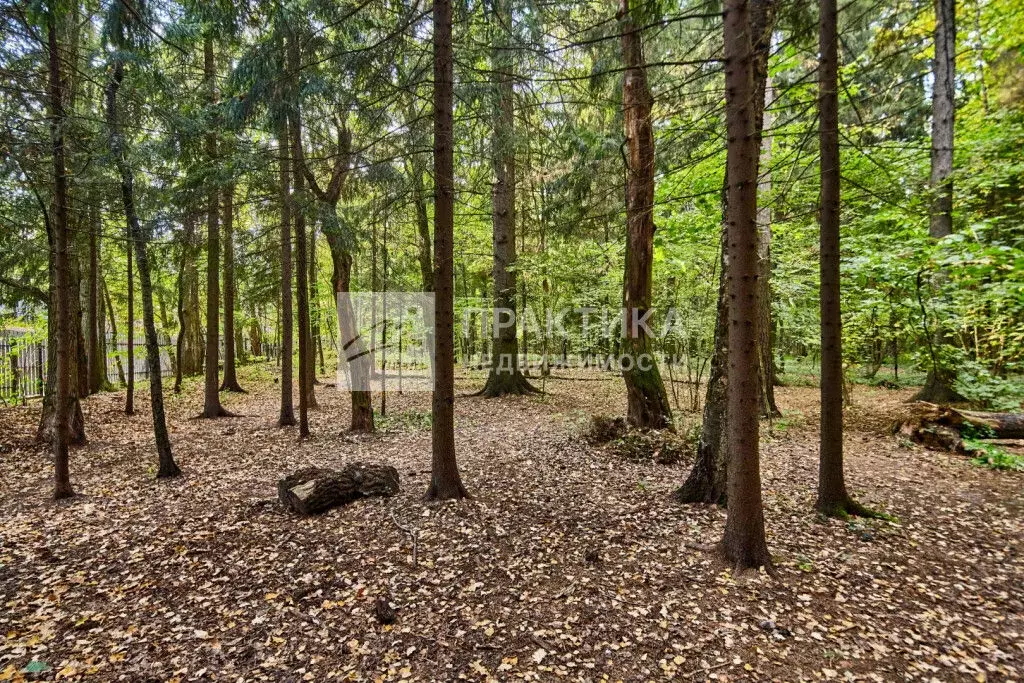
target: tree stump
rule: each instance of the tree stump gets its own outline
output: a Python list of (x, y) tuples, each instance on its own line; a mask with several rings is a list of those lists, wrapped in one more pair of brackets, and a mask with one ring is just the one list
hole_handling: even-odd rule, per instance
[(364, 497), (391, 496), (399, 491), (399, 476), (395, 467), (357, 462), (346, 465), (341, 471), (317, 467), (304, 468), (278, 481), (278, 497), (283, 506), (296, 513), (305, 516), (319, 514), (331, 508), (347, 504)]

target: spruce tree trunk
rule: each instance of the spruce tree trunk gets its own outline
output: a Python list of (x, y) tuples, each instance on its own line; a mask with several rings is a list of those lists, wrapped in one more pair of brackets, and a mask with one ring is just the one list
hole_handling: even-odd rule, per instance
[(53, 213), (54, 217), (54, 240), (55, 310), (57, 341), (54, 375), (55, 379), (54, 425), (52, 442), (55, 470), (53, 497), (59, 499), (73, 496), (74, 492), (70, 481), (69, 460), (69, 438), (68, 425), (71, 418), (72, 380), (69, 361), (74, 350), (72, 321), (70, 314), (70, 277), (67, 185), (64, 132), (66, 121), (63, 100), (60, 57), (56, 24), (55, 10), (50, 6), (47, 14), (49, 110), (54, 179)]
[[(956, 45), (955, 0), (935, 0), (936, 23), (934, 37), (935, 50), (934, 67), (934, 82), (932, 98), (932, 127), (930, 183), (933, 196), (930, 212), (930, 236), (937, 240), (953, 234), (952, 208), (953, 196), (953, 183), (951, 177), (953, 166), (955, 103), (955, 67)], [(944, 332), (940, 323), (930, 343), (931, 365), (923, 388), (914, 396), (914, 400), (941, 403), (957, 402), (965, 399), (954, 388), (957, 372), (941, 348), (950, 344), (949, 335)], [(938, 285), (943, 282), (945, 276), (941, 272), (936, 278)]]
[(495, 179), (492, 192), (493, 264), (492, 270), (493, 288), (493, 302), (491, 368), (482, 395), (489, 397), (538, 392), (523, 375), (519, 367), (518, 344), (516, 316), (517, 278), (514, 268), (516, 260), (515, 227), (515, 203), (516, 175), (515, 168), (513, 64), (509, 35), (513, 19), (508, 0), (497, 0), (494, 7), (495, 27), (494, 49), (492, 55), (495, 108), (492, 156)]
[(124, 139), (119, 126), (117, 111), (117, 98), (123, 77), (123, 63), (116, 59), (110, 82), (107, 89), (107, 117), (110, 136), (110, 148), (116, 162), (120, 176), (122, 201), (129, 233), (135, 245), (135, 259), (139, 274), (143, 308), (143, 318), (149, 374), (150, 394), (154, 433), (159, 462), (157, 478), (175, 477), (181, 473), (173, 458), (164, 411), (159, 342), (156, 329), (151, 278), (146, 246), (148, 236), (144, 233), (135, 210), (134, 195), (134, 178), (126, 157)]
[[(210, 185), (207, 191), (207, 266), (205, 372), (204, 377), (204, 407), (200, 417), (207, 418), (216, 418), (228, 415), (219, 400), (219, 322), (220, 295), (219, 278), (220, 274), (219, 263), (220, 240), (219, 235), (220, 192), (214, 179), (207, 178)], [(213, 36), (208, 33), (204, 39), (204, 82), (209, 105), (213, 107), (217, 103), (216, 72)], [(212, 126), (205, 139), (205, 155), (211, 167), (217, 163), (217, 131)]]
[(435, 200), (434, 204), (435, 320), (436, 324), (434, 389), (432, 404), (432, 474), (426, 497), (429, 501), (462, 498), (468, 495), (461, 479), (456, 460), (454, 433), (454, 319), (453, 284), (454, 183), (452, 8), (451, 0), (433, 0), (433, 39), (434, 71), (433, 92)]
[(292, 147), (293, 178), (294, 188), (292, 210), (292, 218), (294, 226), (296, 264), (295, 262), (298, 316), (299, 388), (299, 438), (309, 438), (308, 412), (312, 390), (311, 381), (310, 325), (309, 316), (307, 249), (304, 211), (301, 205), (305, 185), (301, 167), (302, 150), (298, 74), (301, 67), (297, 33), (291, 32), (287, 40), (288, 63), (292, 81), (290, 91), (293, 99), (289, 109), (290, 143)]
[(237, 380), (236, 368), (235, 300), (235, 277), (233, 216), (235, 184), (230, 181), (224, 189), (223, 198), (224, 254), (224, 319), (223, 332), (225, 352), (223, 378), (220, 390), (244, 393)]
[[(726, 281), (728, 269), (728, 222), (723, 224), (720, 249), (720, 276), (712, 357), (703, 415), (701, 434), (696, 461), (687, 480), (675, 493), (676, 499), (684, 503), (727, 503), (728, 479), (726, 432), (728, 421), (728, 393), (729, 301)], [(754, 98), (753, 102), (755, 137), (759, 147), (762, 132), (770, 36), (774, 26), (777, 0), (755, 0), (750, 6), (751, 35), (756, 39), (753, 44)], [(773, 385), (762, 382), (760, 368), (758, 390), (762, 414), (768, 414), (774, 405)], [(763, 231), (759, 225), (759, 277), (770, 269), (770, 257)], [(759, 322), (763, 325), (770, 314), (770, 302), (760, 298), (767, 295), (766, 285), (758, 277)], [(722, 194), (723, 218), (728, 214), (729, 176), (726, 170)], [(771, 351), (772, 344), (764, 344), (764, 331), (759, 331), (758, 353), (760, 358)]]
[(623, 83), (623, 111), (628, 160), (626, 192), (627, 234), (624, 278), (625, 352), (621, 358), (623, 375), (627, 391), (627, 420), (634, 427), (659, 429), (673, 427), (671, 408), (653, 351), (645, 319), (651, 308), (654, 224), (655, 156), (653, 128), (651, 119), (653, 98), (648, 85), (640, 31), (631, 17), (629, 0), (620, 0), (618, 16), (622, 30), (621, 45), (626, 70)]
[(768, 204), (771, 187), (770, 172), (767, 168), (770, 164), (772, 143), (771, 132), (765, 137), (765, 128), (771, 128), (772, 115), (765, 110), (774, 97), (768, 72), (768, 60), (771, 50), (771, 38), (775, 23), (777, 0), (752, 0), (750, 7), (754, 51), (755, 125), (760, 150), (759, 167), (760, 174), (759, 191), (763, 196), (763, 204), (758, 208), (759, 302), (759, 381), (761, 401), (761, 416), (766, 417), (777, 417), (782, 415), (775, 401), (774, 389), (776, 382), (772, 331), (771, 286), (771, 262), (772, 212)]
[(727, 502), (727, 469), (726, 453), (727, 395), (728, 339), (726, 229), (721, 231), (719, 289), (711, 365), (703, 411), (703, 417), (696, 459), (687, 480), (673, 495), (681, 503), (707, 503), (725, 506)]
[(757, 195), (758, 142), (755, 127), (753, 61), (749, 13), (746, 0), (726, 0), (724, 15), (724, 34), (727, 144), (727, 285), (729, 308), (727, 440), (728, 464), (728, 513), (722, 547), (725, 559), (738, 568), (754, 568), (771, 564), (765, 537), (759, 462), (758, 319), (758, 267), (756, 215)]
[(135, 371), (134, 346), (135, 319), (134, 314), (134, 294), (133, 265), (134, 238), (128, 225), (126, 229), (126, 263), (127, 285), (127, 318), (126, 343), (127, 377), (125, 410), (125, 414), (130, 416), (135, 414), (134, 403)]
[(279, 159), (279, 200), (281, 216), (280, 241), (281, 267), (281, 296), (279, 333), (280, 337), (279, 353), (281, 372), (281, 400), (278, 426), (296, 425), (293, 402), (293, 333), (291, 235), (290, 157), (287, 127), (287, 122), (283, 116), (277, 126), (277, 135)]
[(99, 238), (100, 224), (98, 207), (93, 207), (90, 211), (90, 229), (88, 237), (89, 256), (87, 323), (86, 347), (87, 351), (87, 365), (89, 384), (89, 393), (97, 393), (103, 388), (105, 377), (105, 363), (100, 354), (100, 343), (99, 334), (101, 321), (100, 316), (99, 261)]

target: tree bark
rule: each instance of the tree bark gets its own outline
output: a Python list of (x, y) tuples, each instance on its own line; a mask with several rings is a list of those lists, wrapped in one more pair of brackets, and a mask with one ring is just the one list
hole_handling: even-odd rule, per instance
[(90, 209), (89, 255), (87, 326), (87, 364), (89, 383), (89, 393), (96, 393), (101, 391), (105, 383), (105, 361), (100, 355), (100, 343), (99, 334), (101, 322), (100, 313), (99, 265), (100, 255), (99, 235), (100, 227), (99, 210), (97, 206)]
[(729, 308), (727, 440), (728, 452), (728, 513), (722, 545), (723, 554), (729, 562), (742, 569), (769, 565), (771, 559), (766, 545), (759, 464), (759, 413), (757, 328), (759, 323), (757, 302), (758, 288), (757, 228), (756, 223), (758, 150), (755, 122), (753, 55), (747, 0), (726, 0), (724, 15), (724, 34), (727, 138), (727, 232), (728, 254), (727, 287), (730, 304)]
[(435, 320), (436, 324), (434, 389), (432, 404), (432, 475), (426, 495), (427, 500), (458, 499), (468, 495), (461, 479), (457, 464), (454, 437), (454, 315), (453, 286), (454, 181), (452, 8), (451, 0), (433, 0), (433, 35), (434, 77), (433, 94), (435, 199), (434, 204), (434, 262)]
[(640, 30), (631, 17), (629, 0), (620, 0), (618, 15), (621, 28), (621, 47), (626, 70), (623, 83), (623, 112), (627, 150), (626, 193), (627, 233), (624, 281), (624, 353), (622, 359), (622, 372), (627, 391), (627, 419), (633, 427), (659, 429), (673, 426), (671, 408), (644, 321), (651, 308), (654, 224), (655, 154), (652, 115), (653, 98), (648, 84)]
[(118, 335), (117, 330), (116, 317), (108, 287), (104, 277), (103, 279), (103, 289), (105, 301), (105, 307), (110, 325), (111, 337), (114, 341), (115, 362), (117, 366), (120, 384), (125, 386), (126, 382), (125, 373), (117, 347), (117, 343)]
[(126, 263), (127, 285), (127, 309), (126, 342), (127, 377), (126, 391), (125, 414), (130, 416), (135, 414), (134, 403), (135, 372), (134, 351), (134, 336), (135, 326), (134, 307), (133, 246), (134, 238), (130, 231), (130, 227), (126, 227)]
[(772, 328), (771, 263), (772, 210), (768, 203), (771, 184), (770, 164), (772, 148), (772, 134), (765, 135), (764, 131), (771, 128), (772, 116), (766, 109), (775, 96), (768, 71), (768, 64), (777, 9), (777, 0), (753, 0), (750, 5), (753, 43), (754, 50), (755, 126), (760, 150), (759, 167), (760, 174), (759, 191), (763, 200), (758, 209), (759, 303), (760, 324), (758, 345), (759, 355), (759, 380), (761, 403), (761, 416), (766, 417), (779, 417), (781, 413), (777, 406), (774, 391), (776, 380)]
[(280, 242), (281, 260), (280, 347), (279, 351), (281, 372), (281, 401), (278, 426), (296, 425), (293, 402), (293, 334), (291, 225), (290, 166), (289, 139), (286, 120), (283, 116), (278, 123), (277, 137), (279, 154), (279, 198), (281, 217)]
[(203, 366), (204, 352), (199, 311), (198, 278), (197, 261), (200, 251), (196, 238), (196, 217), (190, 212), (183, 218), (183, 230), (181, 238), (181, 259), (178, 282), (178, 309), (179, 331), (176, 347), (178, 359), (174, 390), (177, 394), (180, 390), (182, 377), (197, 374)]
[(495, 38), (492, 55), (495, 110), (492, 158), (495, 180), (492, 191), (493, 301), (491, 369), (481, 395), (492, 397), (514, 394), (540, 393), (524, 377), (519, 366), (516, 308), (517, 290), (515, 228), (515, 206), (516, 172), (515, 166), (513, 65), (510, 35), (513, 19), (508, 0), (496, 0), (494, 7)]
[[(205, 372), (204, 379), (204, 406), (201, 418), (216, 418), (230, 415), (222, 406), (219, 399), (219, 310), (220, 306), (219, 267), (220, 244), (219, 233), (220, 193), (215, 177), (208, 177), (207, 182), (211, 184), (207, 190), (207, 263)], [(213, 36), (209, 32), (204, 38), (204, 78), (208, 105), (212, 107), (217, 104), (216, 71)], [(205, 154), (213, 176), (213, 168), (217, 161), (217, 137), (216, 128), (212, 126), (205, 139)]]
[(65, 146), (64, 133), (66, 121), (63, 101), (61, 68), (57, 35), (55, 11), (51, 4), (47, 12), (49, 110), (54, 179), (54, 273), (56, 280), (55, 312), (57, 339), (56, 345), (54, 426), (52, 444), (55, 466), (53, 498), (60, 499), (73, 496), (74, 492), (70, 481), (68, 425), (71, 417), (72, 388), (69, 361), (74, 349), (70, 302), (70, 290), (67, 181), (65, 162)]
[(113, 73), (107, 89), (107, 116), (110, 135), (110, 148), (118, 168), (121, 181), (121, 192), (126, 221), (131, 239), (135, 244), (135, 260), (138, 269), (142, 298), (147, 357), (149, 370), (150, 397), (155, 441), (159, 460), (158, 478), (174, 477), (180, 474), (180, 470), (173, 459), (164, 410), (159, 342), (156, 329), (151, 278), (146, 246), (148, 237), (143, 231), (135, 209), (133, 173), (126, 158), (125, 143), (120, 129), (117, 112), (117, 98), (123, 77), (123, 61), (115, 58)]
[(235, 273), (234, 250), (234, 201), (235, 183), (229, 182), (224, 189), (223, 196), (224, 254), (224, 323), (223, 327), (224, 347), (224, 362), (223, 379), (219, 390), (244, 393), (237, 379), (236, 366), (236, 329), (234, 316), (235, 310)]
[(838, 98), (838, 59), (837, 0), (820, 0), (819, 67), (819, 92), (818, 96), (820, 155), (820, 289), (821, 357), (820, 391), (821, 401), (819, 472), (817, 511), (830, 516), (845, 516), (852, 503), (846, 489), (843, 468), (843, 390), (840, 282), (840, 176)]
[[(955, 0), (935, 0), (936, 25), (934, 35), (935, 52), (934, 65), (934, 81), (932, 97), (932, 125), (930, 185), (933, 196), (930, 212), (930, 236), (937, 240), (953, 234), (952, 206), (953, 200), (953, 183), (952, 179), (954, 142), (956, 31), (955, 20)], [(941, 321), (932, 341), (931, 366), (922, 389), (914, 396), (914, 400), (938, 403), (958, 402), (965, 399), (954, 389), (957, 373), (949, 359), (944, 357), (941, 349), (950, 343), (949, 336), (941, 329)], [(944, 280), (944, 275), (940, 272), (936, 278), (938, 284)]]
[(682, 503), (706, 503), (724, 506), (727, 502), (727, 482), (728, 464), (726, 459), (727, 389), (726, 370), (728, 366), (727, 259), (726, 229), (721, 231), (719, 291), (710, 373), (708, 382), (696, 459), (687, 480), (674, 494), (675, 499)]
[[(674, 494), (677, 500), (684, 503), (711, 503), (727, 505), (728, 473), (726, 435), (728, 420), (728, 390), (729, 306), (728, 289), (726, 281), (728, 269), (728, 223), (723, 223), (720, 250), (720, 275), (714, 339), (709, 380), (707, 387), (697, 459), (686, 481)], [(777, 0), (756, 0), (750, 4), (750, 15), (753, 56), (754, 92), (753, 102), (755, 138), (759, 147), (762, 133), (770, 37), (776, 17)], [(758, 225), (759, 272), (759, 321), (766, 325), (765, 316), (770, 314), (770, 302), (760, 298), (766, 295), (766, 288), (760, 278), (770, 268), (766, 240)], [(763, 385), (759, 369), (759, 389), (762, 414), (767, 413), (774, 404), (774, 391)], [(722, 191), (723, 220), (728, 212), (729, 177), (727, 168)], [(763, 344), (764, 332), (759, 330), (759, 357), (763, 359), (766, 348), (770, 353), (772, 344)]]
[(287, 45), (291, 100), (289, 110), (290, 142), (292, 147), (293, 179), (294, 188), (292, 209), (295, 239), (297, 305), (298, 309), (299, 393), (299, 438), (309, 438), (308, 413), (312, 391), (312, 362), (310, 321), (309, 317), (308, 258), (304, 211), (300, 203), (303, 199), (305, 184), (301, 166), (303, 155), (301, 134), (302, 130), (299, 96), (299, 72), (301, 68), (301, 57), (297, 32), (293, 31), (289, 34)]

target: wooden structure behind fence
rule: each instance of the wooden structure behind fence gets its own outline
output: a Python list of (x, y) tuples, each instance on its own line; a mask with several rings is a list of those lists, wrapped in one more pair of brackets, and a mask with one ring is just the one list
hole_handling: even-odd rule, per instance
[[(45, 340), (30, 341), (26, 336), (0, 335), (0, 404), (14, 402), (24, 399), (42, 397), (47, 375), (47, 344)], [(107, 336), (107, 379), (116, 386), (126, 369), (127, 340), (116, 340)], [(134, 340), (134, 373), (136, 381), (147, 380), (151, 374), (146, 355), (144, 338)], [(176, 348), (176, 341), (166, 337), (161, 340), (160, 372), (163, 377), (173, 376), (175, 371), (173, 360)], [(270, 357), (275, 356), (273, 344), (264, 343), (262, 351)], [(249, 339), (243, 338), (243, 353), (245, 357), (251, 356), (248, 347)]]

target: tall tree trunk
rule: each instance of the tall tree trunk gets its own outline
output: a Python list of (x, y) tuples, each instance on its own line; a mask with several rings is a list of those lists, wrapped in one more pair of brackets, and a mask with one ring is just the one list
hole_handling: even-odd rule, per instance
[(280, 239), (281, 263), (280, 345), (279, 350), (281, 373), (281, 400), (278, 426), (296, 425), (293, 402), (293, 332), (291, 238), (291, 209), (289, 145), (289, 139), (286, 120), (283, 116), (278, 123), (277, 135), (279, 155), (279, 198), (281, 217)]
[[(955, 21), (955, 0), (935, 0), (936, 24), (934, 38), (935, 49), (932, 106), (932, 128), (930, 185), (933, 196), (930, 212), (930, 236), (937, 240), (953, 234), (952, 208), (953, 192), (952, 174), (954, 143), (956, 28)], [(965, 400), (954, 388), (957, 373), (944, 348), (949, 345), (951, 340), (941, 327), (941, 321), (930, 343), (931, 365), (924, 387), (914, 396), (915, 400), (937, 403), (945, 403)], [(935, 279), (940, 284), (945, 280), (941, 272)]]
[(151, 278), (146, 246), (148, 238), (141, 227), (134, 205), (134, 178), (126, 157), (124, 139), (119, 126), (117, 111), (117, 98), (123, 75), (123, 63), (118, 58), (114, 64), (113, 74), (107, 89), (107, 114), (111, 152), (115, 159), (121, 179), (121, 192), (126, 221), (131, 239), (135, 244), (135, 259), (139, 274), (143, 308), (143, 320), (145, 332), (152, 415), (155, 441), (159, 460), (158, 478), (173, 477), (180, 474), (180, 470), (173, 459), (164, 410), (160, 356), (160, 348), (156, 329)]
[(203, 366), (204, 356), (203, 335), (200, 321), (199, 288), (197, 260), (201, 251), (197, 243), (196, 216), (189, 211), (183, 219), (183, 229), (181, 237), (181, 257), (178, 282), (178, 312), (179, 329), (176, 347), (178, 361), (176, 371), (174, 391), (179, 392), (183, 376), (191, 376), (197, 374)]
[(756, 215), (757, 195), (758, 142), (755, 127), (753, 68), (754, 59), (747, 0), (726, 0), (724, 15), (724, 35), (727, 141), (727, 283), (729, 306), (727, 441), (728, 453), (728, 513), (722, 547), (725, 559), (739, 568), (754, 568), (771, 564), (765, 536), (759, 462), (759, 413), (757, 328), (759, 323), (757, 299), (758, 260)]
[(127, 285), (127, 309), (126, 342), (127, 377), (125, 409), (125, 414), (130, 416), (135, 414), (134, 403), (135, 373), (134, 342), (135, 323), (134, 310), (134, 296), (133, 263), (134, 239), (129, 226), (126, 226), (126, 263)]
[[(728, 223), (724, 222), (720, 246), (720, 276), (715, 329), (710, 374), (706, 392), (701, 433), (696, 461), (686, 481), (675, 493), (676, 499), (684, 503), (715, 503), (723, 506), (727, 503), (728, 477), (727, 452), (728, 394), (729, 302), (727, 282), (728, 266)], [(752, 38), (754, 91), (753, 109), (755, 140), (759, 147), (762, 133), (768, 60), (772, 32), (777, 8), (777, 0), (755, 0), (750, 5), (751, 34)], [(770, 268), (770, 259), (765, 237), (759, 231), (759, 276)], [(770, 314), (770, 301), (765, 302), (760, 298), (766, 295), (766, 289), (758, 277), (759, 320), (765, 325), (765, 316)], [(761, 382), (759, 369), (758, 395), (761, 399), (762, 415), (774, 404), (774, 391), (770, 403)], [(729, 177), (727, 168), (722, 193), (723, 218), (727, 220), (729, 192)], [(763, 357), (766, 346), (759, 342), (759, 356)], [(759, 330), (759, 340), (765, 336)]]
[(840, 166), (838, 99), (838, 19), (837, 0), (820, 0), (819, 49), (820, 53), (818, 106), (819, 110), (820, 179), (821, 186), (819, 224), (820, 228), (820, 287), (821, 351), (820, 396), (821, 404), (818, 496), (815, 508), (824, 515), (845, 517), (849, 514), (871, 514), (850, 498), (845, 485), (843, 461), (843, 395), (841, 293), (840, 269)]
[(292, 148), (293, 178), (294, 188), (292, 209), (295, 239), (297, 305), (298, 309), (299, 383), (299, 438), (309, 438), (308, 410), (310, 394), (312, 390), (311, 381), (310, 326), (309, 315), (307, 250), (304, 211), (300, 203), (303, 199), (304, 187), (304, 178), (301, 168), (302, 148), (298, 74), (301, 67), (297, 32), (292, 31), (288, 36), (287, 47), (291, 100), (289, 110), (290, 142)]
[(429, 501), (462, 498), (468, 495), (461, 479), (456, 460), (454, 433), (454, 305), (453, 297), (454, 181), (452, 8), (451, 0), (433, 0), (433, 33), (434, 77), (433, 94), (435, 199), (434, 203), (435, 321), (435, 368), (432, 407), (432, 474), (426, 497)]
[(117, 366), (120, 385), (126, 385), (126, 379), (117, 345), (118, 334), (117, 330), (116, 317), (108, 287), (104, 277), (103, 279), (103, 289), (105, 301), (105, 309), (106, 309), (110, 326), (110, 335), (113, 340), (114, 345), (115, 361)]
[(626, 69), (623, 84), (623, 111), (628, 161), (626, 188), (627, 233), (624, 282), (624, 353), (621, 360), (628, 401), (627, 418), (632, 426), (648, 429), (672, 428), (673, 424), (670, 404), (651, 345), (647, 317), (650, 312), (653, 262), (655, 159), (654, 137), (651, 117), (653, 98), (648, 84), (640, 30), (632, 19), (629, 0), (620, 0), (618, 16), (622, 30), (621, 43), (624, 64)]
[(70, 314), (70, 289), (67, 185), (64, 132), (66, 121), (62, 93), (60, 56), (57, 35), (55, 11), (51, 4), (47, 12), (49, 113), (54, 173), (54, 273), (56, 280), (55, 312), (57, 339), (55, 371), (56, 380), (55, 389), (54, 426), (52, 442), (55, 470), (53, 498), (60, 499), (73, 496), (74, 492), (70, 481), (69, 460), (69, 438), (68, 425), (71, 418), (72, 387), (69, 361), (74, 350), (72, 321)]
[(488, 397), (539, 392), (524, 377), (519, 366), (516, 306), (517, 294), (515, 216), (516, 171), (515, 166), (513, 63), (511, 49), (512, 11), (508, 0), (496, 0), (494, 8), (494, 48), (492, 54), (495, 112), (492, 157), (495, 178), (492, 193), (493, 264), (492, 268), (493, 290), (492, 334), (493, 340), (490, 372), (481, 393)]
[[(207, 265), (205, 377), (204, 382), (204, 407), (200, 417), (207, 418), (216, 418), (229, 415), (219, 401), (219, 309), (220, 305), (219, 270), (219, 253), (220, 249), (219, 230), (220, 192), (215, 179), (211, 177), (207, 181), (211, 184), (207, 191)], [(217, 104), (216, 72), (213, 35), (208, 33), (204, 39), (204, 78), (208, 105), (212, 107)], [(211, 130), (207, 133), (205, 143), (205, 154), (213, 177), (212, 168), (217, 162), (217, 135), (215, 126), (211, 126)]]
[(100, 355), (100, 342), (99, 338), (100, 322), (99, 259), (100, 246), (99, 242), (100, 222), (98, 205), (90, 209), (89, 256), (87, 323), (87, 364), (90, 393), (97, 393), (103, 388), (105, 376), (105, 365), (104, 360)]
[(769, 194), (771, 190), (771, 175), (768, 167), (771, 161), (772, 143), (771, 132), (766, 137), (764, 130), (772, 127), (772, 115), (766, 109), (775, 97), (768, 72), (768, 58), (771, 48), (771, 36), (775, 22), (776, 0), (755, 0), (751, 4), (751, 16), (755, 53), (754, 67), (755, 103), (757, 110), (756, 130), (759, 138), (760, 150), (759, 168), (760, 172), (759, 191), (762, 197), (758, 210), (759, 308), (760, 321), (758, 347), (759, 355), (759, 381), (761, 401), (761, 416), (766, 417), (780, 417), (781, 413), (777, 406), (774, 391), (776, 382), (772, 328), (771, 257), (772, 217)]
[(235, 322), (234, 318), (235, 308), (235, 276), (233, 219), (234, 215), (234, 201), (235, 184), (231, 182), (224, 188), (223, 199), (224, 254), (224, 323), (223, 329), (224, 343), (224, 373), (220, 390), (245, 393), (238, 383), (236, 371)]
[[(720, 268), (718, 301), (710, 372), (703, 411), (703, 418), (697, 450), (697, 456), (687, 480), (673, 495), (681, 503), (710, 503), (724, 506), (727, 502), (727, 480), (728, 466), (726, 458), (727, 449), (726, 440), (728, 343), (727, 252), (726, 230), (723, 225), (720, 243)], [(724, 191), (729, 187), (727, 182)]]

